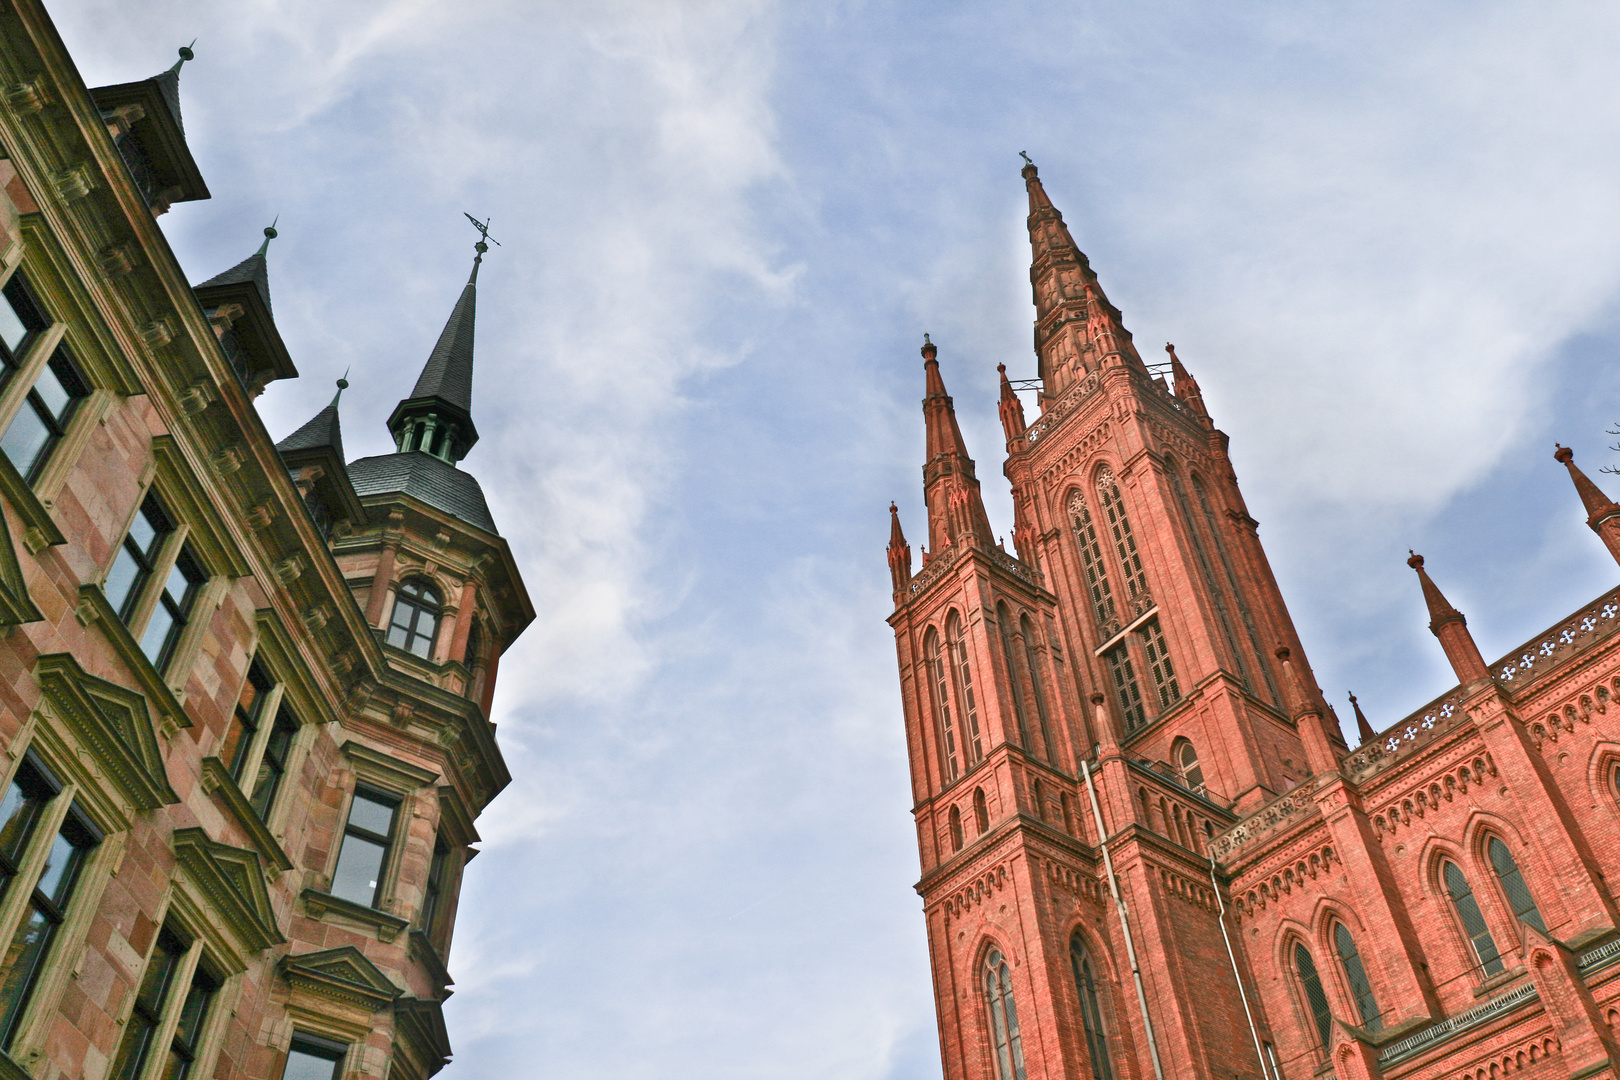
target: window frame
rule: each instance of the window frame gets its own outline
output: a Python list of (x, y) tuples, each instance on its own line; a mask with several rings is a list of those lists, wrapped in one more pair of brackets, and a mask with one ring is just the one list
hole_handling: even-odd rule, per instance
[[(1480, 845), (1481, 864), (1490, 871), (1496, 885), (1496, 895), (1509, 917), (1509, 926), (1515, 931), (1514, 940), (1522, 940), (1522, 933), (1517, 930), (1520, 923), (1531, 926), (1545, 936), (1549, 930), (1520, 864), (1511, 847), (1496, 832), (1488, 831), (1482, 834)], [(1521, 909), (1514, 897), (1514, 892), (1508, 878), (1517, 875), (1518, 885), (1528, 903), (1528, 908)], [(1511, 869), (1505, 872), (1496, 855), (1499, 850)], [(1535, 916), (1533, 923), (1527, 916)]]
[[(362, 778), (358, 780), (350, 791), (346, 806), (336, 855), (329, 878), (328, 894), (358, 906), (386, 912), (383, 906), (392, 891), (390, 878), (396, 870), (399, 857), (401, 820), (409, 797), (379, 786)], [(382, 850), (371, 901), (363, 902), (336, 893), (337, 878), (342, 866), (343, 854), (351, 834), (368, 843), (377, 844)], [(353, 824), (354, 801), (362, 798), (376, 805), (390, 805), (391, 812), (388, 833), (384, 835)]]
[(987, 949), (981, 968), (990, 1055), (998, 1080), (1026, 1080), (1026, 1070), (1021, 1041), (1021, 1028), (1017, 1014), (1016, 995), (1010, 963), (999, 946), (992, 945)]
[(950, 661), (951, 687), (957, 703), (962, 735), (965, 741), (966, 771), (970, 771), (985, 760), (986, 754), (974, 690), (966, 622), (956, 609), (952, 608), (947, 614), (944, 633), (945, 652)]
[(339, 1080), (346, 1070), (348, 1057), (353, 1047), (353, 1043), (346, 1043), (295, 1028), (284, 1055), (279, 1080), (286, 1080), (288, 1067), (293, 1053), (297, 1052), (318, 1060), (328, 1060), (332, 1062), (331, 1080)]
[[(1497, 944), (1488, 919), (1478, 901), (1478, 894), (1455, 853), (1443, 853), (1437, 862), (1435, 876), (1440, 894), (1446, 903), (1455, 927), (1460, 934), (1468, 970), (1487, 980), (1495, 977), (1507, 970), (1506, 960)], [(1471, 933), (1468, 926), (1469, 918), (1462, 906), (1464, 900), (1471, 904), (1481, 927), (1480, 933)], [(1462, 898), (1457, 895), (1447, 874), (1447, 868), (1453, 868), (1468, 892)], [(1479, 940), (1482, 936), (1489, 945), (1492, 954), (1488, 959), (1481, 950)]]
[[(1328, 944), (1338, 961), (1338, 967), (1348, 998), (1364, 1028), (1373, 1033), (1383, 1030), (1382, 1009), (1378, 1004), (1377, 992), (1355, 939), (1347, 924), (1341, 918), (1334, 918), (1327, 927)], [(1357, 970), (1365, 992), (1358, 989)], [(1373, 1015), (1367, 1015), (1369, 1004)], [(1350, 952), (1346, 956), (1346, 944)]]
[(1093, 1080), (1113, 1080), (1114, 1072), (1108, 1045), (1107, 1024), (1104, 1017), (1106, 994), (1100, 987), (1097, 973), (1099, 966), (1077, 929), (1070, 934), (1069, 953), (1071, 974), (1075, 980), (1076, 1005), (1092, 1071)]
[[(11, 461), (26, 484), (34, 487), (46, 473), (58, 450), (68, 439), (75, 420), (92, 396), (93, 387), (64, 341), (58, 343), (35, 373), (19, 404), (0, 431), (0, 445), (25, 416), (32, 416), (45, 432), (44, 442), (36, 448), (27, 464)], [(68, 396), (60, 414), (48, 407), (38, 388), (47, 371), (51, 373)], [(9, 451), (4, 454), (10, 460)]]
[(1327, 1052), (1331, 1042), (1333, 1021), (1332, 1004), (1321, 976), (1321, 971), (1307, 942), (1296, 935), (1289, 938), (1289, 969), (1292, 974), (1306, 1023), (1305, 1030), (1318, 1036), (1313, 1044), (1324, 1056)]
[[(420, 574), (412, 574), (401, 579), (392, 590), (393, 602), (384, 630), (384, 643), (430, 663), (435, 662), (438, 642), (445, 623), (445, 601), (439, 584)], [(402, 606), (409, 608), (413, 613), (409, 623), (402, 624), (397, 621)], [(425, 634), (418, 629), (423, 615), (431, 616), (431, 630)], [(426, 651), (420, 654), (412, 646), (418, 638), (426, 641)], [(393, 641), (396, 630), (404, 630), (404, 643), (400, 644)], [(433, 597), (430, 602), (423, 592)]]
[(929, 693), (933, 705), (940, 757), (941, 786), (949, 786), (958, 780), (963, 773), (955, 723), (954, 704), (950, 697), (950, 662), (943, 634), (938, 628), (930, 626), (924, 636), (924, 661), (928, 671)]

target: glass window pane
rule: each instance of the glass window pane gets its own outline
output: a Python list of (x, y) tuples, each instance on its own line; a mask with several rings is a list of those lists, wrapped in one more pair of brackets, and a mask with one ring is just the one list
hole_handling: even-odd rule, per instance
[(27, 478), (49, 442), (53, 433), (38, 413), (34, 400), (30, 396), (0, 439), (0, 452), (4, 453), (21, 475)]
[(141, 650), (155, 666), (158, 662), (168, 636), (176, 621), (174, 615), (165, 604), (159, 603), (153, 613), (141, 641)]
[(190, 584), (185, 570), (178, 562), (171, 569), (169, 576), (165, 583), (165, 590), (178, 607), (182, 607), (182, 602), (186, 599)]
[(54, 418), (61, 418), (75, 395), (64, 385), (54, 363), (45, 367), (35, 385), (34, 390), (39, 396), (48, 414)]
[(39, 815), (51, 794), (25, 764), (13, 780), (0, 804), (0, 854), (15, 867), (20, 860)]
[(0, 338), (14, 355), (27, 335), (28, 329), (12, 304), (8, 295), (0, 303)]
[(353, 799), (349, 815), (349, 824), (386, 837), (391, 831), (395, 809), (394, 805), (362, 792), (357, 792)]
[(296, 1045), (289, 1052), (282, 1076), (282, 1080), (336, 1080), (340, 1075), (342, 1060), (341, 1056), (335, 1059)]
[(34, 979), (38, 967), (53, 937), (56, 925), (37, 909), (31, 909), (24, 917), (0, 962), (0, 1046), (9, 1049), (11, 1039)]
[(145, 554), (151, 553), (160, 534), (160, 523), (154, 521), (150, 505), (144, 505), (132, 522), (129, 531), (129, 539), (133, 541), (137, 550)]
[(344, 838), (331, 890), (332, 895), (369, 907), (374, 903), (386, 849), (384, 845), (350, 834)]
[(104, 592), (111, 606), (122, 614), (130, 598), (132, 589), (140, 575), (140, 567), (131, 551), (126, 547), (120, 547), (104, 585)]
[(36, 888), (59, 907), (64, 906), (73, 883), (83, 850), (66, 835), (59, 833), (53, 840), (46, 864)]

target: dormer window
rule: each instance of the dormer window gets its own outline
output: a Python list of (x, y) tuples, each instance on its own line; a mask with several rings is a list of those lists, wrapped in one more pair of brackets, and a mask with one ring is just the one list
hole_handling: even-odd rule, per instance
[(438, 594), (431, 585), (418, 579), (402, 582), (398, 590), (386, 640), (389, 645), (402, 649), (424, 659), (429, 658), (436, 637), (442, 602)]

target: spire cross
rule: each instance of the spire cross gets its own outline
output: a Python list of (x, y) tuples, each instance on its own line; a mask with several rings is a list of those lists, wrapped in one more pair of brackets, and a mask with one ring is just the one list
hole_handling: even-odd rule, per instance
[(1019, 153), (1028, 166), (1034, 164), (1032, 160), (1026, 152), (1021, 150)]

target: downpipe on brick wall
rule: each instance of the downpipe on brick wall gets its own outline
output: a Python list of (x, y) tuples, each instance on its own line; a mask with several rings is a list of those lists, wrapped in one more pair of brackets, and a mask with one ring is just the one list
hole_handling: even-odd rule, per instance
[(1260, 1074), (1262, 1078), (1270, 1077), (1274, 1080), (1282, 1080), (1281, 1076), (1269, 1072), (1240, 971), (1237, 965), (1233, 948), (1225, 921), (1226, 909), (1221, 894), (1221, 888), (1217, 878), (1217, 865), (1213, 854), (1210, 854), (1210, 877), (1218, 906), (1220, 923), (1224, 941), (1240, 996), (1260, 1067)]
[(1098, 833), (1098, 839), (1111, 892), (1122, 929), (1145, 1031), (1156, 1080), (1165, 1080), (1145, 992), (1144, 985), (1135, 950), (1125, 904), (1119, 889), (1106, 840), (1107, 834), (1091, 775), (1088, 762), (1082, 759), (1081, 764)]

